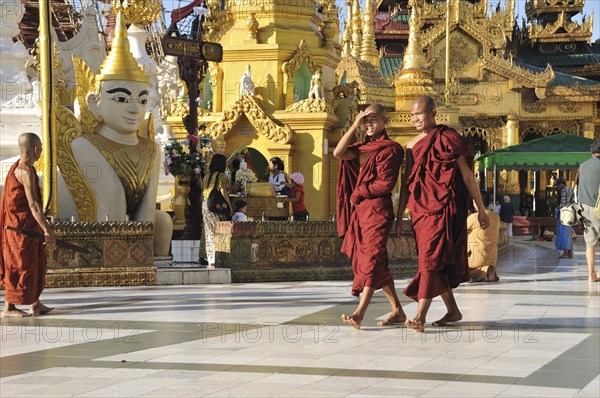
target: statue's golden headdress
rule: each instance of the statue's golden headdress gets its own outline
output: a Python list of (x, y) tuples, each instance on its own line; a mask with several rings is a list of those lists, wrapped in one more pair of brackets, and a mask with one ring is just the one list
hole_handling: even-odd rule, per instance
[(111, 51), (102, 64), (100, 68), (100, 72), (96, 77), (96, 81), (99, 82), (110, 80), (125, 80), (149, 83), (149, 78), (138, 64), (130, 51), (130, 46), (127, 36), (127, 32), (121, 11), (118, 12), (117, 17), (114, 39), (113, 37)]

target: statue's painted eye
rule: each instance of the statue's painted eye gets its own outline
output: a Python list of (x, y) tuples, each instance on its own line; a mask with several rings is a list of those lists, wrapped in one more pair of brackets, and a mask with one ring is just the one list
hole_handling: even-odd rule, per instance
[(128, 98), (121, 96), (115, 96), (117, 97), (113, 97), (113, 101), (121, 103), (127, 103), (129, 102)]
[(143, 99), (139, 101), (141, 102), (140, 103), (144, 105), (147, 104), (148, 100), (147, 99)]

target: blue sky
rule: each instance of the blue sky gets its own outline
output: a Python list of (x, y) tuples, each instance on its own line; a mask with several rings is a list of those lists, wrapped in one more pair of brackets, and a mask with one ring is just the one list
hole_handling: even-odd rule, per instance
[[(584, 10), (584, 14), (589, 18), (593, 11), (594, 15), (592, 41), (594, 41), (600, 38), (600, 0), (586, 0)], [(163, 0), (163, 3), (166, 10), (170, 10), (184, 6), (190, 3), (190, 0)], [(519, 21), (521, 20), (520, 16), (526, 16), (524, 11), (526, 0), (516, 0), (516, 12), (519, 16)], [(337, 3), (341, 10), (340, 14), (345, 15), (345, 0), (336, 0)], [(498, 2), (503, 4), (508, 0), (488, 0), (488, 4), (493, 5), (494, 9)], [(575, 17), (575, 21), (581, 21), (582, 14)], [(170, 20), (170, 14), (166, 13), (167, 20)], [(361, 3), (364, 3), (364, 0), (360, 0)]]

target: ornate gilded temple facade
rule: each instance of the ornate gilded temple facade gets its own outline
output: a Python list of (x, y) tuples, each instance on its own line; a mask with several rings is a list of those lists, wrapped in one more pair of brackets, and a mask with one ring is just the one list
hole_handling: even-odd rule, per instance
[[(268, 0), (258, 3), (247, 1), (225, 1), (223, 7), (216, 1), (206, 2), (211, 15), (203, 20), (203, 39), (220, 43), (223, 47), (223, 61), (219, 63), (210, 62), (205, 77), (201, 96), (206, 107), (199, 109), (199, 123), (212, 138), (223, 137), (226, 142), (225, 156), (231, 157), (242, 151), (250, 151), (258, 158), (252, 166), (264, 165), (257, 174), (260, 179), (266, 179), (265, 168), (268, 159), (278, 155), (284, 162), (286, 173), (301, 171), (305, 177), (306, 202), (313, 219), (329, 219), (333, 216), (335, 180), (330, 171), (338, 166), (331, 159), (331, 143), (338, 142), (333, 133), (345, 124), (347, 104), (341, 107), (339, 103), (347, 100), (342, 93), (339, 99), (334, 99), (333, 90), (352, 90), (348, 87), (338, 87), (336, 71), (342, 55), (339, 40), (338, 10), (333, 0), (321, 2), (319, 10), (313, 0), (276, 1)], [(176, 135), (185, 133), (182, 121), (182, 112), (174, 113), (167, 118)]]
[[(468, 137), (474, 151), (482, 154), (491, 150), (558, 133), (565, 133), (594, 138), (600, 137), (600, 54), (598, 43), (591, 43), (592, 18), (585, 16), (579, 24), (572, 17), (582, 12), (585, 0), (531, 0), (526, 3), (527, 22), (522, 27), (515, 23), (515, 0), (506, 1), (506, 8), (491, 9), (487, 0), (451, 0), (446, 1), (413, 0), (407, 1), (381, 1), (376, 12), (376, 35), (379, 48), (381, 71), (389, 81), (396, 85), (396, 120), (402, 122), (395, 125), (401, 132), (401, 142), (411, 135), (406, 112), (410, 99), (420, 92), (437, 96), (438, 104), (446, 104), (446, 111), (440, 116)], [(501, 172), (498, 185), (500, 194), (520, 194), (530, 186), (531, 172), (525, 179), (516, 172)], [(449, 30), (449, 75), (446, 74), (446, 34)], [(544, 187), (549, 174), (544, 173), (538, 180)], [(414, 6), (413, 16), (409, 20), (410, 6)]]
[[(230, 156), (243, 148), (253, 148), (265, 159), (279, 155), (286, 164), (286, 172), (302, 171), (306, 178), (306, 203), (316, 219), (330, 218), (334, 213), (337, 163), (330, 153), (358, 109), (372, 102), (382, 102), (390, 111), (388, 129), (393, 139), (403, 144), (416, 134), (410, 120), (410, 104), (418, 95), (433, 95), (441, 106), (438, 121), (455, 127), (465, 135), (476, 153), (482, 154), (494, 149), (557, 133), (596, 137), (600, 136), (600, 95), (598, 46), (591, 43), (591, 18), (586, 17), (579, 23), (572, 18), (583, 11), (584, 0), (530, 0), (526, 6), (527, 26), (517, 25), (514, 0), (492, 10), (487, 0), (425, 0), (365, 2), (362, 10), (358, 1), (348, 0), (346, 18), (340, 31), (337, 9), (332, 1), (321, 2), (319, 8), (314, 1), (262, 1), (260, 9), (251, 2), (245, 3), (225, 1), (222, 8), (208, 1), (211, 17), (204, 20), (204, 39), (223, 44), (223, 63), (210, 63), (203, 86), (204, 109), (200, 110), (199, 122), (215, 138), (222, 135), (228, 144), (226, 154)], [(498, 194), (517, 194), (529, 188), (531, 176), (519, 176), (519, 172), (500, 172), (498, 178)], [(242, 94), (240, 79), (249, 68), (255, 88), (253, 96)], [(317, 74), (322, 85), (321, 95), (308, 95), (311, 80)], [(175, 130), (184, 133), (180, 115), (172, 115), (168, 120)], [(449, 35), (449, 74), (446, 73), (446, 31)], [(544, 172), (537, 178), (539, 184), (550, 175)], [(485, 181), (491, 191), (492, 176), (486, 176)], [(293, 4), (294, 18), (288, 15)]]

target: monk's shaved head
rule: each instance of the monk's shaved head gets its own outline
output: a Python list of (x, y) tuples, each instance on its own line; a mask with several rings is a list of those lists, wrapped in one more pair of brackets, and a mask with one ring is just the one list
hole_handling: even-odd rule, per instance
[(41, 140), (36, 134), (29, 132), (21, 134), (18, 138), (18, 143), (21, 154), (22, 153), (26, 152), (36, 146), (41, 145)]
[(382, 104), (378, 103), (374, 103), (372, 104), (366, 108), (366, 111), (372, 111), (376, 113), (374, 114), (386, 116), (386, 110), (384, 106)]
[(413, 105), (418, 104), (425, 104), (425, 108), (424, 111), (429, 112), (433, 111), (432, 110), (436, 109), (436, 105), (434, 100), (432, 97), (428, 96), (419, 96), (413, 103)]

